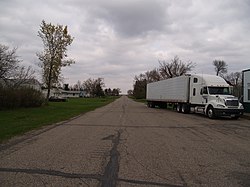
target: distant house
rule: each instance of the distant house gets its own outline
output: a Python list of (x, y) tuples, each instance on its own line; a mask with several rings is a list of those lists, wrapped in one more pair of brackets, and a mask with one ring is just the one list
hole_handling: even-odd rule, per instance
[(61, 93), (62, 97), (70, 98), (75, 97), (84, 97), (84, 91), (80, 91), (68, 90), (61, 90)]
[[(85, 97), (85, 93), (84, 91), (76, 90), (64, 90), (60, 88), (52, 88), (50, 91), (50, 96), (56, 96), (66, 98), (72, 98)], [(46, 97), (47, 94), (48, 89), (47, 91), (47, 89), (43, 89), (43, 93)]]

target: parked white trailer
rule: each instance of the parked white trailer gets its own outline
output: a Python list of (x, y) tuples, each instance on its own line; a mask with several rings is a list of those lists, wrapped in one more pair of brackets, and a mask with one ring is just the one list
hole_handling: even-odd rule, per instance
[(203, 75), (196, 74), (194, 75), (187, 75), (164, 80), (147, 84), (147, 92), (146, 97), (148, 106), (153, 108), (156, 106), (162, 107), (167, 105), (165, 104), (173, 104), (176, 108), (178, 112), (189, 113), (192, 107), (194, 112), (201, 112), (205, 114), (210, 118), (213, 118), (223, 116), (229, 116), (236, 119), (242, 115), (244, 110), (243, 105), (239, 102), (238, 98), (231, 95), (232, 89), (227, 83), (224, 79), (218, 76), (210, 75)]

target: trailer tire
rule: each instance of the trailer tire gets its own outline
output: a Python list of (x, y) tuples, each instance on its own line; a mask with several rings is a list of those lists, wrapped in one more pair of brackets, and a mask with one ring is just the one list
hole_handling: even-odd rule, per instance
[(206, 113), (208, 117), (208, 118), (213, 119), (215, 118), (215, 115), (214, 110), (212, 106), (209, 106)]
[(177, 112), (181, 113), (182, 111), (182, 104), (178, 103), (176, 108)]
[(155, 103), (150, 101), (149, 101), (147, 105), (149, 108), (155, 108)]

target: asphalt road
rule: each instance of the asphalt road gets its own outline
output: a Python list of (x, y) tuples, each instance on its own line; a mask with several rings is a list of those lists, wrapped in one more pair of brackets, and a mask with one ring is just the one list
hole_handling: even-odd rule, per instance
[(107, 187), (120, 186), (124, 187), (133, 186), (137, 187), (148, 186), (158, 187), (163, 186), (171, 187), (192, 186), (220, 186), (231, 187), (241, 186), (245, 187), (250, 186), (250, 125), (249, 120), (243, 119), (236, 120), (224, 119), (211, 120), (202, 115), (194, 114), (182, 114), (168, 110), (147, 108), (144, 104), (135, 102), (123, 96), (115, 102), (62, 124), (36, 131), (0, 146), (0, 186), (96, 186)]

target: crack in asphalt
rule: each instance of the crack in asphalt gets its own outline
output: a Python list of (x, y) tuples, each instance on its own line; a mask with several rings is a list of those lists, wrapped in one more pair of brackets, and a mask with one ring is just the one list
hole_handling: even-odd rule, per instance
[[(101, 182), (106, 185), (105, 180), (106, 182), (105, 176), (98, 174), (88, 174), (72, 173), (68, 173), (60, 171), (55, 170), (35, 169), (31, 169), (11, 168), (0, 168), (0, 172), (15, 173), (35, 174), (42, 175), (46, 175), (58, 177), (74, 179), (92, 179), (97, 180)], [(175, 185), (164, 183), (155, 182), (151, 181), (135, 180), (119, 178), (114, 179), (117, 181), (134, 184), (149, 185), (161, 186), (170, 187), (184, 187), (186, 186), (179, 185)]]
[(55, 170), (37, 169), (33, 169), (11, 168), (0, 168), (0, 172), (15, 173), (36, 174), (42, 175), (46, 175), (58, 177), (74, 179), (92, 179), (97, 180), (100, 182), (100, 186), (103, 187), (116, 187), (117, 183), (117, 182), (132, 183), (130, 184), (149, 185), (161, 186), (170, 187), (182, 187), (187, 186), (174, 185), (165, 183), (161, 183), (152, 181), (136, 180), (120, 178), (118, 178), (119, 166), (120, 154), (118, 150), (118, 146), (120, 142), (120, 138), (121, 136), (122, 130), (118, 130), (116, 135), (110, 135), (106, 137), (105, 137), (101, 140), (111, 140), (113, 144), (109, 154), (110, 158), (109, 161), (104, 170), (104, 174), (103, 175), (99, 174), (91, 174), (69, 173)]
[(116, 185), (117, 180), (118, 176), (119, 166), (119, 161), (120, 153), (119, 153), (117, 148), (119, 144), (120, 141), (121, 131), (118, 131), (117, 134), (117, 136), (113, 135), (113, 136), (111, 135), (105, 138), (102, 139), (105, 140), (112, 140), (113, 146), (111, 150), (110, 151), (110, 159), (105, 169), (104, 174), (104, 179), (102, 182), (101, 187), (115, 187)]
[(54, 170), (36, 169), (30, 169), (12, 168), (0, 168), (0, 172), (17, 173), (35, 174), (45, 175), (56, 176), (66, 178), (73, 178), (80, 179), (78, 178), (92, 179), (101, 180), (102, 176), (98, 174), (87, 174), (69, 173)]

